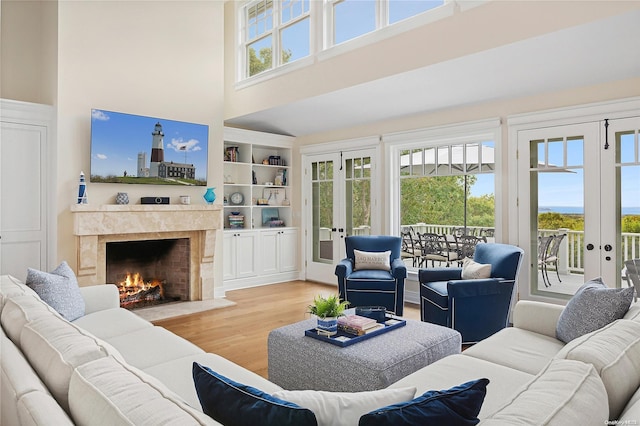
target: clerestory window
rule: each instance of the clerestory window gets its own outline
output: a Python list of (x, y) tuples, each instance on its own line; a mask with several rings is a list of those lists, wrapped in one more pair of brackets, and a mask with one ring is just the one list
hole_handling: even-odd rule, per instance
[(297, 60), (310, 55), (310, 0), (260, 0), (247, 3), (243, 10), (243, 43), (245, 78), (253, 76), (263, 72)]
[(445, 4), (446, 0), (326, 0), (326, 8), (325, 12), (327, 27), (326, 47), (328, 47), (342, 43), (363, 35), (383, 28), (406, 19), (436, 8)]
[[(402, 28), (410, 28), (409, 21), (414, 25), (420, 25), (408, 19), (418, 15), (429, 16), (431, 21), (447, 15), (453, 9), (440, 8), (446, 4), (453, 5), (453, 0), (254, 0), (238, 5), (238, 12), (241, 31), (239, 38), (239, 80), (244, 80), (262, 73), (319, 53), (318, 49), (327, 49), (387, 27)], [(422, 14), (439, 8), (439, 12)], [(408, 23), (397, 25), (393, 25), (402, 22)]]

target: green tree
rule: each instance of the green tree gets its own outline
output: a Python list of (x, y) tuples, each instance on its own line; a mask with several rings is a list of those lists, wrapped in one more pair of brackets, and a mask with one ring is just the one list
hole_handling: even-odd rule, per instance
[(495, 227), (495, 198), (494, 194), (486, 194), (479, 197), (469, 197), (467, 203), (467, 226), (491, 227)]
[(439, 224), (464, 224), (464, 176), (439, 176), (437, 177), (426, 177), (401, 179), (401, 224), (407, 224), (422, 223)]
[(622, 232), (635, 233), (640, 233), (640, 215), (627, 215), (622, 218), (621, 224), (621, 228)]
[[(249, 50), (249, 76), (252, 76), (264, 71), (272, 68), (272, 49), (268, 47), (261, 48), (258, 56), (254, 48), (250, 47)], [(282, 63), (288, 63), (292, 55), (290, 48), (282, 51)]]
[(564, 228), (572, 230), (584, 230), (584, 219), (582, 215), (570, 215), (551, 212), (546, 213), (542, 213), (538, 215), (538, 229), (555, 229)]

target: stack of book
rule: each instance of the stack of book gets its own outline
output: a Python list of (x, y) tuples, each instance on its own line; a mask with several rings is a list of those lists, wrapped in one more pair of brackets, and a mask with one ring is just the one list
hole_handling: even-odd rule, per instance
[(338, 329), (346, 333), (355, 335), (357, 336), (366, 334), (385, 327), (383, 323), (379, 323), (374, 319), (356, 315), (346, 315), (338, 318)]

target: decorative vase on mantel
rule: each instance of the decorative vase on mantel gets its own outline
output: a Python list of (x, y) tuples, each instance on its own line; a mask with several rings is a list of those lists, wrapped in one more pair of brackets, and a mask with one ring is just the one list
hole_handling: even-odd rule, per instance
[(118, 192), (116, 196), (116, 203), (120, 205), (124, 205), (129, 204), (129, 200), (128, 193), (124, 192)]
[(215, 187), (210, 187), (212, 188), (208, 188), (203, 196), (204, 200), (208, 203), (206, 204), (213, 204), (214, 200), (215, 202), (216, 196), (214, 191), (215, 189)]

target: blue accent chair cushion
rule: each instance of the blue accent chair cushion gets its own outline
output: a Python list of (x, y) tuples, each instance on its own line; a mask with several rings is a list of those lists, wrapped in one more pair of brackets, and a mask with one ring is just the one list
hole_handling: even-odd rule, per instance
[(385, 426), (389, 425), (398, 426), (431, 425), (464, 426), (471, 426), (479, 423), (478, 415), (486, 394), (486, 388), (489, 382), (486, 378), (476, 380), (465, 383), (447, 390), (437, 391), (429, 391), (409, 402), (396, 404), (381, 408), (360, 417), (359, 426)]
[(421, 320), (452, 328), (460, 332), (464, 344), (475, 343), (491, 335), (507, 326), (514, 290), (523, 255), (522, 249), (512, 245), (493, 243), (481, 243), (476, 246), (473, 260), (478, 263), (491, 265), (491, 278), (462, 280), (462, 268), (421, 268), (418, 273), (420, 285)]
[[(336, 266), (335, 273), (338, 278), (338, 286), (341, 299), (349, 301), (350, 307), (367, 306), (384, 306), (386, 310), (397, 315), (403, 315), (405, 277), (407, 276), (406, 266), (400, 257), (402, 241), (400, 237), (392, 236), (372, 235), (374, 236), (349, 236), (345, 238), (346, 252), (346, 257)], [(354, 250), (381, 253), (389, 251), (389, 263), (391, 267), (389, 271), (378, 269), (361, 269), (355, 270), (355, 257)]]
[(276, 398), (253, 387), (236, 382), (217, 373), (207, 367), (194, 362), (192, 369), (193, 378), (197, 394), (204, 413), (226, 426), (252, 426), (256, 425), (275, 426), (317, 426), (316, 418), (313, 412), (296, 404)]

